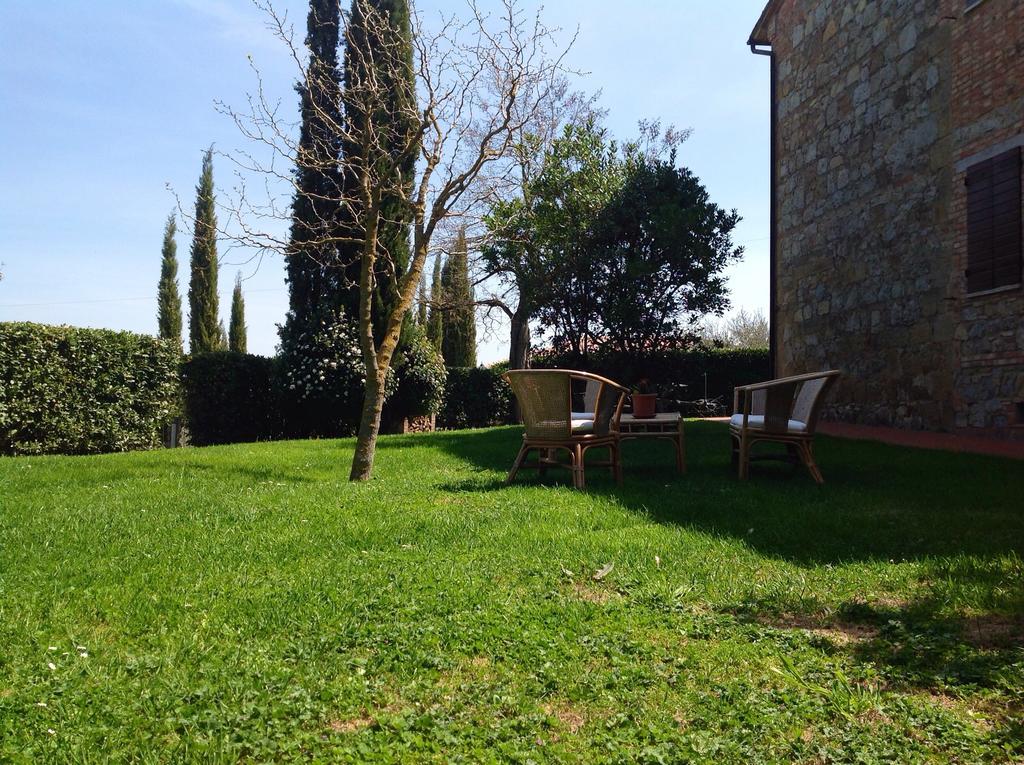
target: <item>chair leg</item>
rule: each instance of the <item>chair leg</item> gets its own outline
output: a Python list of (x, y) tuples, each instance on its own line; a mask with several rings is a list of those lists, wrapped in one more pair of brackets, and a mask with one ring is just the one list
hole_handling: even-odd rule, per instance
[(515, 477), (526, 458), (529, 452), (531, 447), (524, 443), (521, 448), (507, 477), (506, 484), (510, 484)]
[(575, 486), (581, 490), (585, 489), (585, 472), (584, 467), (585, 455), (585, 451), (581, 444), (576, 444), (574, 450), (575, 474), (576, 481)]
[(738, 475), (740, 480), (746, 480), (749, 475), (749, 465), (750, 451), (751, 443), (745, 434), (740, 439), (738, 459)]
[(621, 487), (623, 482), (621, 456), (621, 441), (615, 440), (611, 448), (613, 464), (613, 474), (617, 485)]
[(823, 477), (815, 461), (813, 454), (813, 447), (810, 442), (804, 441), (799, 444), (799, 450), (801, 458), (814, 480), (820, 485), (824, 483)]
[(739, 463), (739, 450), (740, 444), (739, 440), (736, 436), (730, 435), (731, 447), (731, 463), (735, 468)]

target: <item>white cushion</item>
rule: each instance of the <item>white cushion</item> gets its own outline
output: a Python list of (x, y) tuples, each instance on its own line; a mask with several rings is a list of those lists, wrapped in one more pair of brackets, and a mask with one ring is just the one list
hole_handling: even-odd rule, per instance
[[(747, 425), (748, 429), (764, 429), (764, 416), (750, 414), (747, 418)], [(806, 432), (806, 423), (796, 420), (789, 419), (788, 424), (788, 430), (791, 432)], [(730, 425), (737, 428), (742, 428), (744, 415), (741, 413), (735, 413), (730, 419)]]
[(577, 418), (574, 412), (571, 422), (572, 430), (573, 433), (585, 433), (593, 431), (594, 425), (594, 421), (591, 417), (590, 419)]
[(573, 411), (575, 412), (571, 412), (571, 420), (584, 420), (588, 419), (593, 420), (595, 416), (594, 412), (577, 412)]

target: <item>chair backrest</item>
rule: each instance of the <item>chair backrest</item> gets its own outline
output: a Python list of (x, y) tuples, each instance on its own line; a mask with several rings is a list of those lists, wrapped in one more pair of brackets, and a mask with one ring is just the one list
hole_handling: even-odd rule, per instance
[(744, 398), (750, 398), (750, 413), (764, 416), (763, 429), (768, 432), (786, 433), (791, 419), (805, 423), (804, 432), (811, 434), (815, 431), (822, 403), (828, 390), (840, 375), (838, 370), (820, 372), (783, 378), (738, 388), (737, 393), (742, 391)]
[(824, 375), (811, 379), (802, 382), (793, 403), (791, 418), (805, 423), (807, 432), (814, 432), (822, 404), (825, 397), (825, 393), (838, 376), (838, 373)]
[(602, 436), (618, 430), (618, 420), (628, 390), (614, 382), (589, 373), (572, 370), (550, 369), (526, 370), (510, 370), (505, 375), (520, 405), (527, 437), (536, 440), (560, 440), (572, 437), (572, 380), (583, 380), (588, 384), (595, 383), (593, 399), (594, 423), (590, 435)]
[(584, 407), (583, 411), (591, 413), (596, 412), (597, 399), (601, 389), (602, 385), (600, 381), (592, 379), (587, 379), (583, 396)]

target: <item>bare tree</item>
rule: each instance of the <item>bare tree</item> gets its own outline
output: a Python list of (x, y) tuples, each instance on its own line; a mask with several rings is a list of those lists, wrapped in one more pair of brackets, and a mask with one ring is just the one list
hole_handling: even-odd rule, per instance
[[(545, 26), (539, 16), (527, 17), (516, 0), (502, 0), (494, 14), (487, 14), (469, 0), (465, 19), (442, 16), (436, 24), (428, 25), (419, 13), (412, 11), (414, 92), (394, 93), (395, 83), (407, 82), (408, 58), (387, 19), (370, 0), (359, 0), (360, 30), (353, 32), (349, 16), (341, 19), (349, 56), (362, 56), (343, 92), (344, 112), (339, 119), (326, 107), (317, 116), (326, 127), (323, 140), (349, 147), (342, 157), (335, 152), (300, 150), (293, 132), (261, 85), (245, 113), (222, 107), (262, 150), (236, 155), (241, 175), (262, 175), (268, 187), (286, 185), (289, 198), (301, 192), (290, 169), (330, 161), (323, 169), (343, 181), (321, 193), (336, 195), (342, 221), (327, 221), (310, 234), (321, 238), (308, 251), (329, 252), (342, 245), (358, 251), (359, 343), (366, 370), (364, 399), (350, 479), (365, 480), (371, 476), (388, 372), (406, 314), (411, 308), (427, 256), (456, 228), (480, 219), (490, 200), (509, 184), (507, 159), (524, 125), (535, 119), (561, 74), (564, 51), (557, 48), (554, 31)], [(240, 179), (229, 215), (231, 236), (246, 246), (288, 254), (288, 237), (280, 233), (291, 209), (275, 198), (254, 202)], [(389, 222), (383, 212), (385, 200), (396, 200), (412, 220), (412, 257), (404, 273), (397, 269), (379, 234)], [(284, 43), (310, 92), (328, 92), (319, 70), (309, 66), (285, 18), (268, 3), (256, 0), (267, 15), (272, 32)], [(375, 316), (374, 292), (381, 277), (398, 299), (384, 317)], [(415, 180), (410, 186), (399, 171), (412, 153), (417, 159)], [(395, 133), (395, 109), (405, 109), (403, 122), (416, 125), (410, 133)], [(350, 264), (335, 261), (320, 264), (342, 274)], [(374, 341), (374, 321), (385, 326), (381, 340)], [(373, 37), (374, 46), (360, 46), (357, 41)]]

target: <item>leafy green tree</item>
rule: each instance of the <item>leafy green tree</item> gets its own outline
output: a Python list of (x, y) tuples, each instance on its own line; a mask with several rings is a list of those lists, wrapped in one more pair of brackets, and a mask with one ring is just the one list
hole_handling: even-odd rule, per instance
[(239, 353), (247, 353), (247, 330), (244, 313), (245, 309), (240, 272), (236, 277), (232, 298), (228, 346), (231, 351)]
[(177, 278), (178, 266), (175, 236), (176, 232), (176, 221), (173, 212), (168, 218), (165, 226), (162, 249), (161, 271), (158, 287), (158, 336), (165, 339), (173, 339), (180, 345), (182, 338), (182, 307)]
[(461, 229), (445, 264), (441, 277), (444, 315), (442, 330), (441, 353), (448, 367), (476, 367), (475, 299), (468, 269), (468, 252), (465, 230)]
[[(707, 314), (720, 314), (729, 304), (724, 269), (742, 256), (742, 248), (733, 246), (731, 235), (740, 218), (735, 210), (729, 212), (710, 201), (708, 192), (691, 170), (676, 166), (674, 154), (664, 159), (648, 157), (630, 147), (623, 161), (625, 173), (622, 185), (605, 207), (594, 224), (593, 249), (596, 262), (594, 292), (597, 297), (601, 347), (607, 351), (630, 353), (657, 351), (686, 341), (693, 332), (697, 320)], [(615, 285), (628, 285), (627, 289), (616, 289)]]
[(728, 303), (723, 269), (742, 254), (742, 249), (733, 247), (730, 235), (740, 217), (711, 203), (706, 190), (689, 170), (675, 166), (675, 149), (687, 134), (669, 129), (662, 135), (659, 123), (641, 123), (641, 139), (620, 149), (593, 120), (579, 125), (569, 125), (548, 151), (542, 170), (530, 184), (524, 199), (493, 207), (488, 226), (499, 234), (496, 244), (485, 250), (484, 260), (490, 270), (514, 274), (519, 283), (520, 301), (528, 303), (556, 349), (582, 357), (595, 350), (638, 352), (660, 349), (687, 339), (686, 330), (699, 315), (721, 312)]
[(218, 319), (218, 304), (217, 281), (218, 272), (217, 249), (217, 231), (213, 174), (212, 147), (205, 152), (200, 180), (197, 189), (193, 236), (190, 259), (189, 314), (190, 349), (193, 354), (208, 351), (219, 350), (222, 346), (222, 327)]
[[(399, 284), (410, 265), (412, 210), (407, 201), (412, 193), (419, 150), (420, 121), (416, 116), (416, 92), (410, 10), (407, 0), (352, 0), (345, 41), (342, 100), (349, 139), (343, 142), (342, 151), (348, 163), (359, 162), (364, 149), (353, 137), (361, 135), (366, 124), (375, 124), (382, 145), (374, 149), (397, 163), (397, 187), (385, 193), (380, 201), (380, 222), (377, 234), (379, 248), (389, 256), (378, 261), (374, 274), (375, 283), (373, 331), (376, 343), (383, 337), (387, 316), (400, 299)], [(360, 245), (354, 242), (340, 245), (341, 261), (348, 266), (347, 284), (354, 285), (345, 292), (343, 308), (351, 317), (359, 317)], [(366, 116), (361, 97), (353, 94), (369, 80), (389, 98), (375, 101), (376, 114)], [(359, 181), (349, 175), (344, 181), (347, 196), (353, 206), (360, 195), (351, 187)], [(357, 220), (364, 216), (359, 209), (350, 213)], [(376, 23), (378, 19), (386, 20), (386, 25)], [(403, 326), (403, 340), (408, 330)]]
[(600, 322), (598, 298), (594, 282), (597, 266), (593, 240), (595, 222), (622, 182), (623, 170), (616, 146), (594, 118), (579, 124), (570, 124), (552, 144), (540, 172), (530, 184), (527, 203), (515, 202), (494, 211), (499, 218), (493, 225), (512, 234), (503, 238), (507, 245), (492, 249), (488, 256), (498, 270), (516, 272), (520, 285), (520, 300), (532, 307), (533, 313), (551, 333), (556, 344), (583, 355), (592, 347)]
[(441, 348), (443, 329), (443, 308), (444, 302), (442, 280), (442, 262), (440, 254), (434, 256), (430, 295), (430, 306), (426, 329), (427, 339), (439, 353)]

